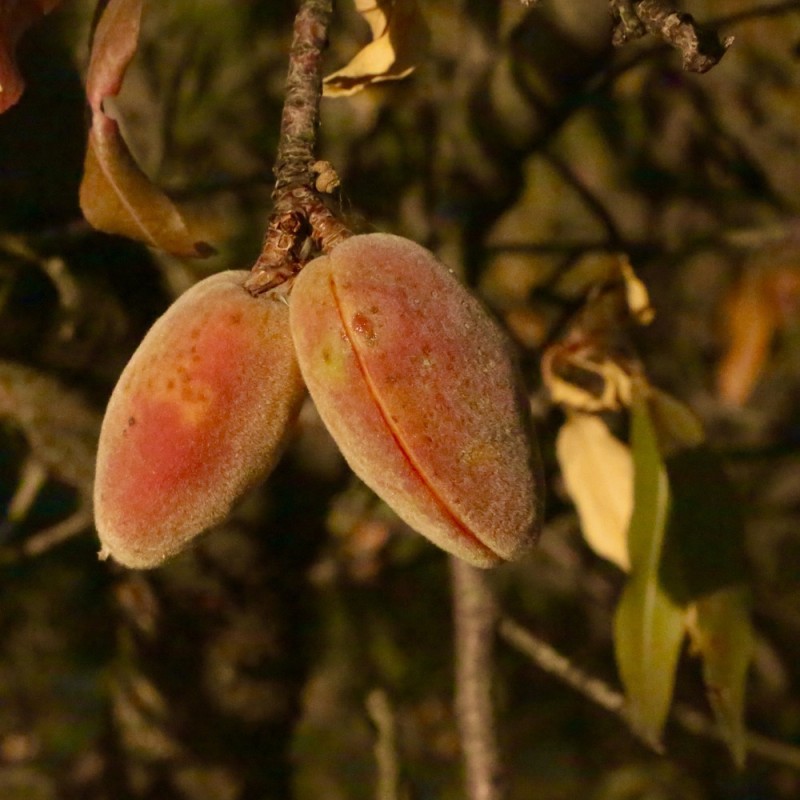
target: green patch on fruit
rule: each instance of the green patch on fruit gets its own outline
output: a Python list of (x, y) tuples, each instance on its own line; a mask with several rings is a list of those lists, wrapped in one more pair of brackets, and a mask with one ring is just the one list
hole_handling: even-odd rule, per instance
[(341, 336), (337, 333), (336, 337), (332, 336), (327, 337), (319, 344), (318, 354), (321, 372), (325, 375), (326, 380), (339, 384), (346, 382), (347, 378), (347, 373), (346, 360), (347, 356), (341, 344)]

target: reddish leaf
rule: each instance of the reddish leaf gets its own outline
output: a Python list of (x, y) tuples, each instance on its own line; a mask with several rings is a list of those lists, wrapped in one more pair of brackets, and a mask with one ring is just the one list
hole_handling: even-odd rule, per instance
[(92, 120), (80, 193), (80, 204), (87, 221), (99, 230), (129, 237), (179, 256), (208, 256), (215, 251), (193, 233), (184, 213), (142, 171), (131, 154), (115, 121), (106, 115), (103, 109), (104, 100), (119, 93), (126, 70), (137, 49), (143, 0), (109, 0), (95, 31), (87, 79), (87, 95), (92, 111)]
[(10, 3), (0, 0), (0, 114), (18, 102), (24, 88), (24, 81), (16, 65), (15, 54), (17, 43), (26, 30), (59, 4), (62, 0), (19, 0)]
[(746, 403), (762, 373), (768, 358), (773, 337), (778, 325), (778, 309), (766, 289), (763, 274), (746, 274), (733, 288), (725, 304), (723, 311), (726, 330), (727, 348), (717, 368), (717, 394), (723, 402), (733, 406), (742, 406)]
[(110, 0), (99, 21), (95, 30), (92, 42), (92, 49), (87, 76), (86, 93), (94, 115), (102, 114), (102, 102), (104, 98), (117, 95), (120, 91), (125, 72), (137, 49), (143, 0)]

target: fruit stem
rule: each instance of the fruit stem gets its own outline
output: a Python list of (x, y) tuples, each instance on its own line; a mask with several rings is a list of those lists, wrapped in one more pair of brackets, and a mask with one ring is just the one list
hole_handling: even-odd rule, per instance
[(245, 285), (252, 294), (259, 294), (279, 285), (298, 272), (309, 259), (312, 248), (307, 247), (309, 242), (318, 250), (328, 252), (335, 244), (352, 234), (325, 204), (315, 186), (314, 157), (322, 84), (322, 58), (332, 14), (332, 0), (302, 0), (295, 18), (277, 154), (273, 170), (276, 180), (273, 195), (273, 208), (261, 252)]

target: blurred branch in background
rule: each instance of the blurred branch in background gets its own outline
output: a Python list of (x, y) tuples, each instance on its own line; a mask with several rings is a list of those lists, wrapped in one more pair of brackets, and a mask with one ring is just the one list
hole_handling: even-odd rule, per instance
[(386, 692), (380, 689), (374, 689), (367, 695), (366, 702), (367, 711), (376, 728), (376, 738), (374, 748), (377, 770), (375, 800), (406, 800), (408, 794), (401, 780), (401, 770), (399, 762), (395, 715)]
[(494, 646), (496, 611), (494, 600), (485, 582), (484, 572), (451, 555), (450, 561), (454, 621), (455, 703), (463, 753), (467, 797), (471, 800), (504, 800), (506, 796), (505, 778), (498, 742), (493, 702)]
[[(620, 718), (628, 727), (633, 736), (639, 737), (635, 728), (631, 727), (626, 717), (624, 696), (604, 681), (585, 672), (572, 661), (523, 626), (508, 617), (500, 617), (498, 633), (508, 644), (528, 658), (541, 669), (577, 691), (593, 703)], [(750, 731), (746, 737), (747, 753), (800, 772), (800, 748)], [(677, 704), (671, 717), (685, 730), (692, 734), (724, 743), (724, 738), (717, 724), (709, 717), (684, 704)], [(654, 747), (652, 741), (640, 737), (642, 744), (648, 747)]]

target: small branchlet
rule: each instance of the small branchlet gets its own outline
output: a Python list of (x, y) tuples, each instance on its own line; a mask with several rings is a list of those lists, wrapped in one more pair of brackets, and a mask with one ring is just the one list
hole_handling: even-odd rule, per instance
[(679, 11), (666, 0), (609, 0), (614, 26), (612, 42), (616, 46), (621, 46), (634, 39), (650, 33), (681, 52), (683, 70), (704, 74), (719, 62), (733, 42), (733, 36), (721, 38), (716, 30), (702, 26), (689, 14)]

